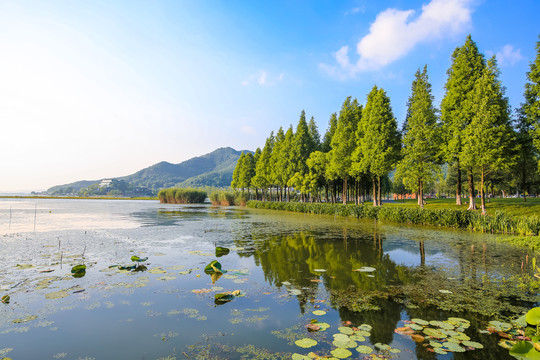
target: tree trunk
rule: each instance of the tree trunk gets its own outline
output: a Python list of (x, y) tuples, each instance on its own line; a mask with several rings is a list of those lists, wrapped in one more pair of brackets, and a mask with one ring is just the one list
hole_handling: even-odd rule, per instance
[(481, 175), (481, 186), (480, 184), (481, 190), (480, 188), (481, 196), (481, 204), (482, 214), (486, 214), (485, 202), (484, 185), (485, 168), (486, 167), (482, 166)]
[(459, 162), (459, 158), (457, 161), (457, 176), (456, 195), (456, 205), (460, 206), (461, 204), (462, 206), (461, 195), (461, 172)]
[(377, 206), (378, 205), (377, 202), (376, 183), (377, 184), (375, 180), (376, 180), (374, 176), (373, 178), (373, 206)]
[(421, 179), (419, 182), (419, 194), (420, 208), (423, 209), (424, 207), (424, 198), (423, 187), (423, 183)]
[(342, 199), (343, 206), (344, 205), (346, 205), (347, 201), (347, 177), (346, 175), (343, 179)]
[(469, 169), (468, 174), (469, 194), (469, 205), (468, 210), (477, 210), (475, 199), (474, 188), (474, 181), (473, 176), (472, 169)]
[(333, 186), (332, 197), (332, 204), (335, 204), (337, 200), (336, 198), (337, 186), (336, 182), (334, 179), (332, 182)]
[(325, 189), (326, 203), (330, 202), (329, 201), (329, 186), (328, 182), (326, 182)]
[(381, 188), (381, 185), (380, 176), (376, 177), (378, 178), (378, 206), (382, 206)]

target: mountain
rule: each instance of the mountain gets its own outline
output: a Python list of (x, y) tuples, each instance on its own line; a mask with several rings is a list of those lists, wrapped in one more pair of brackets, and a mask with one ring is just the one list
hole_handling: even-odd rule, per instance
[[(220, 187), (226, 187), (230, 185), (234, 169), (241, 152), (228, 147), (218, 149), (210, 153), (190, 159), (178, 164), (174, 164), (164, 161), (143, 169), (131, 175), (115, 178), (110, 178), (112, 182), (103, 181), (106, 179), (91, 181), (80, 181), (69, 184), (55, 186), (47, 190), (47, 194), (62, 195), (72, 195), (76, 194), (92, 195), (101, 195), (107, 190), (107, 186), (116, 186), (115, 190), (119, 192), (126, 191), (141, 193), (142, 189), (156, 193), (160, 188), (175, 187), (201, 187), (205, 186)], [(91, 194), (87, 190), (91, 190)]]

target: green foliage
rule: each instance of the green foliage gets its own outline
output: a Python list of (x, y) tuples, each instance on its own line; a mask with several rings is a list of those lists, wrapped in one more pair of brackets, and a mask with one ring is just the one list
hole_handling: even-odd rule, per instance
[(206, 200), (207, 195), (206, 191), (194, 189), (174, 188), (169, 188), (167, 189), (163, 189), (158, 192), (158, 197), (161, 203), (185, 204), (190, 203), (202, 203)]
[(527, 73), (527, 79), (528, 81), (525, 85), (525, 93), (524, 91), (525, 102), (523, 105), (523, 110), (528, 119), (529, 123), (532, 124), (533, 128), (531, 132), (534, 138), (534, 143), (537, 151), (540, 151), (540, 39), (536, 44), (536, 56), (529, 66), (530, 70)]

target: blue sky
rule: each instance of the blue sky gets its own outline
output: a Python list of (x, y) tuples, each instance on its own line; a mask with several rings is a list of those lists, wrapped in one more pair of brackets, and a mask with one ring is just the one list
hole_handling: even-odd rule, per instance
[(540, 2), (536, 0), (473, 0), (377, 1), (362, 0), (340, 1), (53, 1), (0, 1), (0, 109), (2, 169), (0, 192), (40, 190), (59, 184), (127, 175), (161, 161), (176, 163), (228, 146), (241, 150), (262, 147), (270, 131), (296, 124), (302, 110), (317, 121), (321, 135), (326, 131), (330, 114), (338, 111), (347, 96), (356, 97), (362, 104), (374, 84), (388, 91), (397, 121), (402, 123), (415, 70), (427, 64), (437, 107), (441, 101), (452, 51), (470, 34), (485, 56), (497, 55), (503, 83), (513, 108), (520, 104), (529, 63), (535, 56), (535, 44), (540, 34)]

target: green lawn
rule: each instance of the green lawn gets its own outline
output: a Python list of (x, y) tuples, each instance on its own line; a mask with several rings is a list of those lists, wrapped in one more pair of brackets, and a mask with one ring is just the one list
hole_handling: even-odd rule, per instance
[[(492, 215), (497, 211), (501, 211), (512, 216), (523, 216), (540, 215), (540, 198), (528, 198), (525, 203), (522, 198), (494, 198), (488, 203), (486, 198), (486, 206), (488, 214)], [(462, 201), (463, 205), (459, 206), (455, 206), (455, 199), (451, 198), (449, 199), (426, 199), (427, 204), (425, 206), (426, 209), (461, 209), (466, 210), (468, 207), (468, 198), (463, 198)], [(409, 200), (397, 200), (394, 202), (388, 203), (384, 203), (384, 206), (398, 206), (411, 207), (418, 206), (416, 198)], [(477, 199), (477, 208), (480, 208), (480, 199)]]

